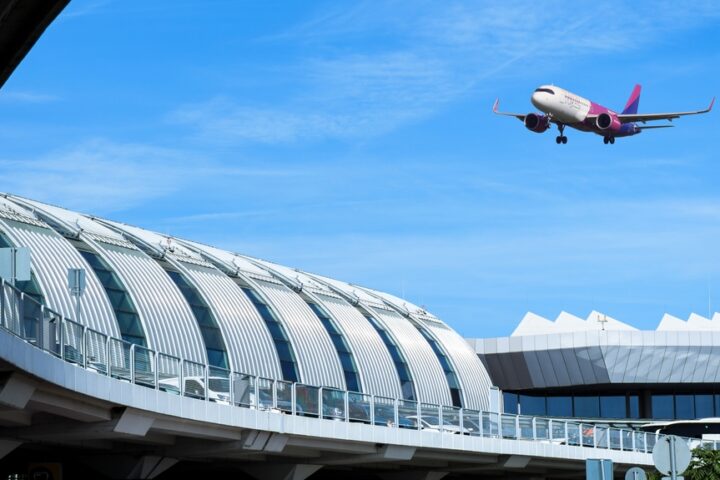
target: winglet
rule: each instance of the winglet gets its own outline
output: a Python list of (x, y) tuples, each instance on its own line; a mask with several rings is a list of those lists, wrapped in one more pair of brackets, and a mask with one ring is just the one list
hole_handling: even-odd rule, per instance
[[(493, 113), (497, 113), (498, 112), (499, 104), (499, 98), (496, 98), (496, 99), (493, 105)], [(714, 99), (713, 100), (714, 102)]]
[(712, 110), (715, 100), (715, 97), (713, 97), (707, 110), (708, 112)]

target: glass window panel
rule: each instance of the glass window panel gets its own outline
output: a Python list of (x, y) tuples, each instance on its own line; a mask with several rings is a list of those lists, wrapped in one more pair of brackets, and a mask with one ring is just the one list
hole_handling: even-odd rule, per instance
[(408, 370), (405, 364), (404, 363), (402, 364), (396, 364), (396, 367), (400, 381), (402, 382), (411, 381), (410, 375)]
[(503, 392), (503, 408), (505, 413), (518, 414), (518, 395), (514, 393), (507, 392)]
[(699, 394), (695, 396), (695, 414), (696, 418), (704, 418), (713, 417), (713, 395), (707, 394)]
[(394, 362), (399, 363), (404, 363), (404, 361), (400, 354), (399, 350), (397, 348), (393, 347), (388, 349)]
[(288, 341), (277, 341), (276, 344), (278, 355), (281, 361), (293, 362), (293, 358)]
[(448, 384), (450, 388), (460, 388), (458, 381), (454, 373), (452, 372), (446, 372), (446, 377)]
[(652, 395), (651, 400), (652, 418), (657, 419), (674, 419), (673, 396), (671, 395)]
[(640, 419), (640, 411), (639, 396), (635, 395), (631, 395), (628, 399), (629, 418), (636, 419)]
[(343, 369), (349, 371), (355, 371), (355, 368), (352, 357), (349, 353), (341, 352), (343, 353), (339, 353), (339, 356)]
[(208, 360), (210, 365), (217, 366), (223, 368), (228, 368), (227, 363), (227, 358), (226, 354), (223, 350), (219, 350), (208, 348), (207, 350)]
[(453, 406), (458, 406), (462, 405), (461, 391), (459, 389), (455, 388), (451, 388), (450, 390)]
[(680, 419), (695, 419), (694, 399), (694, 395), (675, 395), (675, 418)]
[(347, 390), (357, 392), (359, 391), (359, 380), (358, 376), (354, 373), (345, 372), (345, 378), (347, 386)]
[(220, 330), (216, 328), (201, 327), (201, 332), (203, 337), (205, 341), (206, 346), (209, 350), (211, 348), (218, 350), (224, 350), (224, 345), (221, 334)]
[(714, 394), (714, 401), (715, 407), (714, 412), (714, 416), (720, 416), (720, 394), (716, 394), (715, 396)]
[(626, 396), (600, 396), (600, 416), (604, 418), (622, 419), (627, 417), (626, 406)]
[(275, 321), (273, 316), (270, 311), (267, 305), (261, 304), (255, 304), (256, 308), (261, 316), (261, 317), (267, 321)]
[(414, 390), (414, 385), (412, 381), (404, 381), (402, 382), (401, 383), (401, 389), (403, 396), (403, 398), (409, 400), (413, 400), (415, 399)]
[(538, 416), (546, 415), (546, 410), (545, 397), (541, 396), (536, 396), (520, 395), (519, 398), (520, 405), (520, 409), (519, 413), (523, 415), (529, 415)]
[(281, 368), (284, 379), (288, 381), (296, 382), (298, 381), (298, 377), (296, 372), (295, 363), (287, 361), (281, 361)]
[(551, 397), (547, 397), (547, 416), (568, 417), (572, 417), (572, 401), (571, 397), (567, 396), (555, 396)]
[(350, 353), (343, 339), (338, 335), (331, 335), (331, 339), (337, 351), (340, 352)]
[(578, 396), (574, 398), (574, 416), (588, 418), (598, 418), (600, 414), (599, 403), (599, 398), (596, 396)]

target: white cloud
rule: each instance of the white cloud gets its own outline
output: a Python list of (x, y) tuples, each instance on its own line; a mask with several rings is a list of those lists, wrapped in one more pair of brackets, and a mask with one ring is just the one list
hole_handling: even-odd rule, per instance
[(0, 90), (0, 102), (15, 103), (46, 103), (61, 100), (58, 96), (50, 94), (26, 91)]
[(364, 2), (351, 6), (326, 8), (314, 18), (260, 42), (303, 44), (311, 54), (299, 58), (288, 69), (288, 80), (299, 93), (284, 105), (252, 105), (228, 96), (182, 106), (168, 116), (171, 121), (189, 126), (202, 139), (223, 143), (246, 142), (277, 143), (372, 137), (425, 118), (452, 102), (472, 94), (486, 79), (511, 73), (524, 75), (531, 69), (539, 78), (573, 57), (624, 51), (662, 38), (670, 32), (706, 21), (719, 13), (713, 3), (689, 5), (678, 16), (676, 3), (659, 2), (652, 6), (581, 4), (566, 15), (556, 15), (565, 5), (552, 1), (541, 8), (528, 8), (527, 2), (476, 3), (454, 2), (431, 3)]
[(8, 192), (85, 211), (91, 208), (95, 214), (120, 210), (145, 203), (199, 185), (203, 182), (238, 181), (242, 179), (261, 177), (303, 176), (304, 172), (286, 168), (257, 168), (239, 158), (230, 166), (205, 159), (203, 155), (194, 152), (142, 144), (118, 143), (102, 139), (95, 139), (82, 142), (74, 146), (47, 153), (34, 159), (0, 159), (0, 175), (3, 189)]

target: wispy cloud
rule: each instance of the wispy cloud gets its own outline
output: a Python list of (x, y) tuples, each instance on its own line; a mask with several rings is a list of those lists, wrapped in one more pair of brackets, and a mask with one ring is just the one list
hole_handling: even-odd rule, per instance
[(0, 93), (0, 102), (17, 103), (46, 103), (60, 100), (60, 97), (52, 94), (43, 93), (28, 91), (1, 90)]
[(164, 197), (202, 182), (214, 182), (262, 177), (277, 177), (303, 175), (301, 171), (285, 168), (260, 168), (250, 165), (245, 169), (240, 159), (230, 166), (205, 159), (203, 155), (195, 152), (143, 144), (114, 142), (103, 139), (95, 139), (82, 142), (74, 146), (50, 152), (33, 159), (0, 159), (0, 175), (4, 189), (8, 192), (84, 210), (90, 207), (97, 213), (121, 210)]
[(487, 78), (525, 74), (530, 69), (540, 76), (574, 57), (611, 53), (639, 47), (668, 33), (718, 16), (718, 9), (711, 2), (690, 5), (678, 16), (676, 4), (658, 1), (651, 11), (640, 11), (630, 5), (585, 4), (574, 9), (571, 18), (555, 14), (563, 4), (552, 1), (542, 9), (528, 8), (525, 2), (510, 1), (500, 3), (422, 2), (409, 5), (396, 2), (362, 2), (349, 8), (332, 6), (310, 19), (276, 35), (261, 38), (261, 43), (303, 44), (310, 53), (297, 58), (289, 68), (288, 75), (300, 90), (284, 106), (249, 104), (230, 95), (181, 106), (169, 115), (170, 121), (188, 126), (202, 139), (222, 143), (250, 142), (277, 143), (373, 137), (428, 117), (450, 103), (473, 94)]

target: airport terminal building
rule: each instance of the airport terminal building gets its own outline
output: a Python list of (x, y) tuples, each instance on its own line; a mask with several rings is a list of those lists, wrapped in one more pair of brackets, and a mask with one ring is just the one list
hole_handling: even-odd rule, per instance
[(553, 322), (529, 312), (509, 338), (471, 340), (493, 383), (503, 390), (503, 411), (510, 413), (580, 418), (585, 420), (624, 422), (640, 425), (650, 420), (687, 420), (720, 417), (720, 313), (709, 319), (693, 313), (687, 321), (668, 315), (664, 316), (655, 331), (641, 331), (594, 311), (585, 319), (563, 312)]
[[(655, 332), (642, 332), (594, 311), (586, 320), (563, 313), (554, 322), (529, 313), (509, 338), (463, 339), (452, 327), (423, 308), (386, 293), (230, 251), (12, 195), (0, 193), (0, 479), (47, 478), (139, 479), (231, 476), (239, 479), (288, 480), (338, 478), (431, 480), (473, 478), (582, 479), (587, 459), (611, 459), (618, 477), (632, 466), (649, 467), (659, 434), (647, 421), (720, 417), (720, 389), (716, 390), (720, 364), (720, 316), (709, 320), (695, 315), (684, 321), (666, 315)], [(0, 16), (0, 87), (69, 0), (7, 1)], [(718, 448), (718, 442), (699, 439), (715, 432), (711, 424), (700, 422), (688, 444)]]
[[(0, 287), (0, 462), (9, 474), (48, 456), (70, 469), (89, 466), (105, 478), (155, 478), (174, 468), (231, 468), (253, 478), (330, 478), (341, 470), (362, 476), (400, 474), (413, 478), (465, 477), (476, 473), (550, 478), (559, 472), (581, 478), (585, 458), (609, 458), (619, 466), (648, 465), (657, 432), (640, 428), (651, 419), (689, 419), (716, 416), (720, 397), (714, 389), (720, 358), (720, 334), (713, 321), (693, 315), (687, 322), (666, 315), (656, 332), (643, 332), (594, 311), (586, 320), (563, 313), (553, 322), (529, 313), (509, 338), (467, 340), (426, 310), (389, 294), (191, 241), (72, 211), (14, 195), (0, 195)], [(21, 272), (24, 254), (29, 260), (27, 272)], [(715, 433), (706, 429), (693, 434)]]

